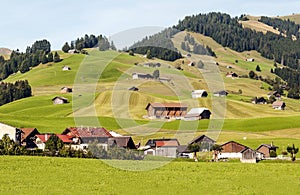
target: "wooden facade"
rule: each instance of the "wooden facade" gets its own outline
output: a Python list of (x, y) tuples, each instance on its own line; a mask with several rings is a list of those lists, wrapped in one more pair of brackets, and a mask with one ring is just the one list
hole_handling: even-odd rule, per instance
[(270, 158), (270, 152), (272, 151), (276, 152), (276, 150), (278, 147), (271, 144), (272, 145), (265, 144), (260, 145), (257, 149), (257, 151), (262, 153), (265, 159), (266, 158)]
[(169, 118), (184, 117), (187, 113), (187, 106), (183, 104), (177, 103), (149, 103), (146, 107), (147, 113), (149, 117), (154, 118)]
[(230, 141), (220, 146), (223, 148), (222, 153), (236, 153), (240, 152), (245, 149), (247, 148), (247, 147), (234, 141)]

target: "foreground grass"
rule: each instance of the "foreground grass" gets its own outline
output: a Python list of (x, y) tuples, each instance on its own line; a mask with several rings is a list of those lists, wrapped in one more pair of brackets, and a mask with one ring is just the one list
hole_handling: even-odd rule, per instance
[[(287, 163), (265, 163), (253, 164), (231, 163), (205, 163), (183, 162), (173, 162), (154, 170), (148, 171), (137, 172), (122, 170), (109, 166), (100, 160), (82, 159), (51, 158), (45, 157), (22, 157), (0, 156), (0, 194), (83, 194), (124, 194), (218, 194), (222, 193), (231, 194), (300, 194), (300, 169), (299, 164)], [(135, 164), (146, 165), (155, 161), (145, 162), (119, 161), (125, 166), (129, 166)]]

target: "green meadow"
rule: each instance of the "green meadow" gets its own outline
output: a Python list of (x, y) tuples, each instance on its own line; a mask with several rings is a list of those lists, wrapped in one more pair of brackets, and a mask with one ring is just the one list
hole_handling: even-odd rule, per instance
[[(201, 162), (172, 162), (162, 166), (159, 161), (122, 161), (104, 162), (100, 160), (86, 159), (73, 159), (40, 157), (0, 156), (0, 194), (94, 194), (300, 194), (300, 168), (299, 163), (271, 163), (245, 164), (234, 162), (205, 163)], [(153, 166), (153, 164), (157, 164), (158, 168), (146, 171), (130, 171), (134, 169), (137, 170), (141, 167)], [(124, 170), (109, 165), (109, 164), (126, 169)]]

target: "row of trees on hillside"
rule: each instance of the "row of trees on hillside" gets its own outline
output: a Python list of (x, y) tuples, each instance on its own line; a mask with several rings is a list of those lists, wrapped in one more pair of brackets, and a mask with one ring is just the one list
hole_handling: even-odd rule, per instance
[(12, 52), (9, 59), (5, 60), (1, 55), (0, 58), (0, 80), (2, 80), (6, 78), (10, 75), (19, 72), (24, 73), (30, 70), (31, 68), (36, 66), (42, 63), (44, 64), (50, 62), (57, 62), (61, 61), (59, 54), (56, 51), (54, 54), (52, 53), (50, 48), (51, 48), (50, 42), (46, 40), (42, 40), (40, 41), (36, 41), (31, 47), (27, 47), (26, 51), (25, 53), (21, 52), (18, 50)]
[(292, 38), (293, 34), (297, 39), (300, 38), (300, 34), (299, 30), (300, 28), (300, 24), (297, 24), (293, 21), (288, 20), (290, 19), (284, 20), (283, 20), (279, 18), (271, 18), (266, 16), (262, 16), (259, 20), (261, 22), (273, 27), (273, 28), (278, 30), (280, 33), (285, 35), (291, 38)]
[(173, 61), (182, 57), (181, 53), (177, 51), (177, 50), (174, 46), (172, 41), (171, 40), (172, 36), (178, 32), (179, 31), (173, 28), (168, 28), (156, 34), (145, 38), (129, 47), (129, 49), (125, 48), (126, 52), (131, 50), (132, 52), (141, 54), (146, 55), (148, 51), (150, 52), (151, 56), (152, 57), (156, 57), (165, 60), (169, 61)]
[(108, 38), (102, 35), (97, 36), (93, 35), (94, 34), (88, 35), (86, 34), (84, 37), (78, 38), (74, 41), (71, 41), (70, 45), (67, 41), (64, 45), (63, 44), (62, 51), (66, 53), (70, 50), (76, 49), (75, 50), (79, 52), (80, 52), (85, 48), (93, 48), (98, 46), (100, 51), (110, 50), (108, 49), (116, 50), (116, 48), (113, 42), (109, 42)]
[(0, 106), (7, 103), (20, 99), (24, 98), (29, 97), (32, 95), (31, 87), (28, 82), (27, 80), (19, 80), (21, 81), (17, 81), (14, 83), (9, 83), (1, 82), (0, 85)]
[[(185, 50), (186, 51), (191, 52), (191, 51), (196, 54), (205, 55), (216, 56), (215, 54), (209, 46), (204, 47), (203, 45), (197, 43), (194, 39), (194, 37), (189, 34), (187, 34), (184, 38), (184, 42), (181, 43), (181, 49)], [(192, 45), (193, 47), (193, 49), (191, 49), (189, 45)]]

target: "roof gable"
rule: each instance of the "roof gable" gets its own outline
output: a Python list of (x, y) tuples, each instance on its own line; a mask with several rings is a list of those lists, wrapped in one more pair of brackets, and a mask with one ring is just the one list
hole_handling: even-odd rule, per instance
[(81, 138), (88, 137), (105, 137), (110, 138), (108, 137), (113, 137), (105, 128), (101, 127), (102, 128), (96, 127), (69, 127), (64, 130), (62, 134), (71, 136), (72, 137), (83, 137)]

